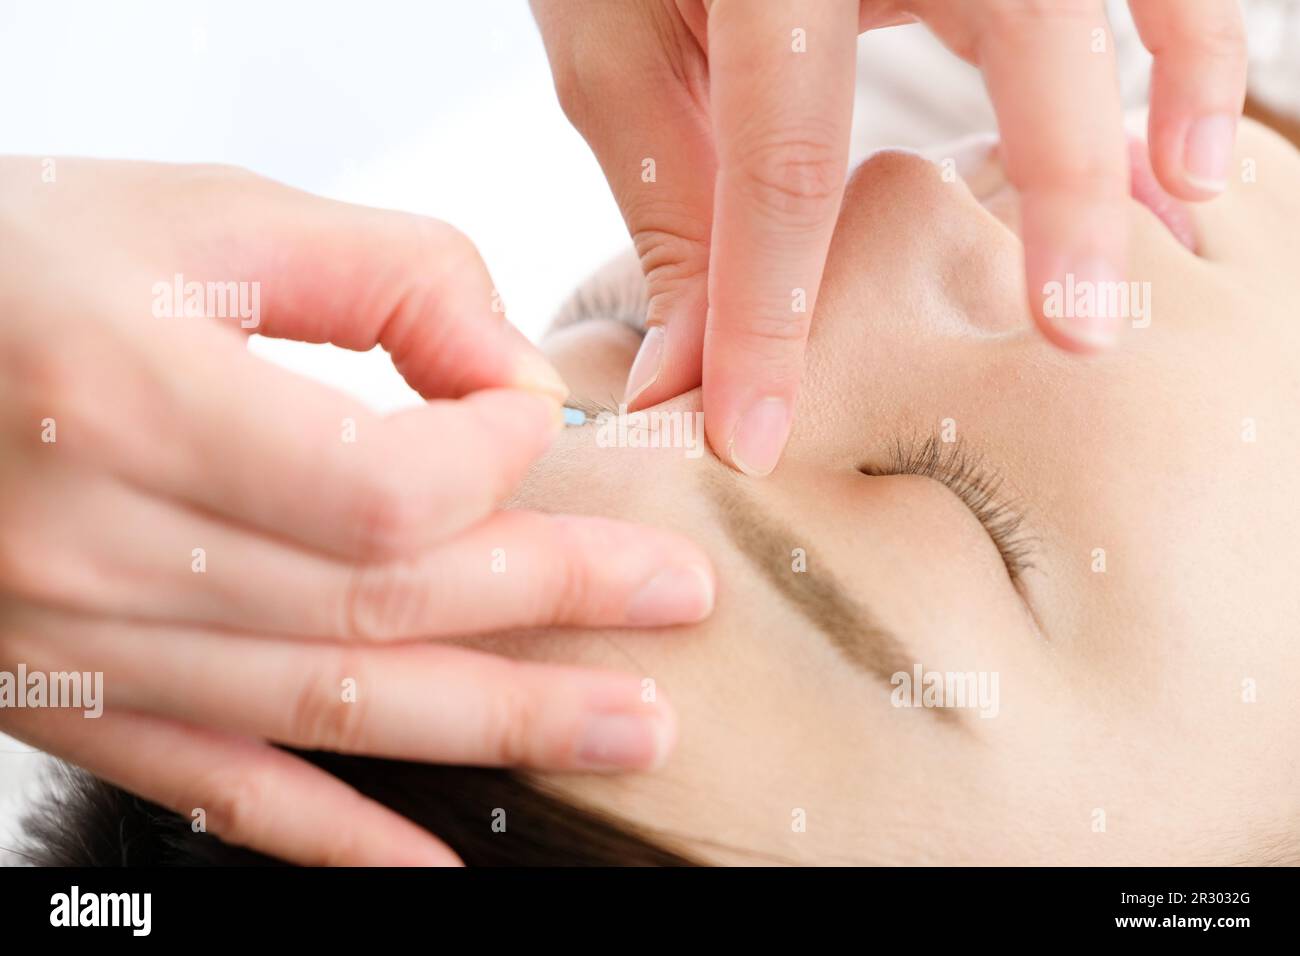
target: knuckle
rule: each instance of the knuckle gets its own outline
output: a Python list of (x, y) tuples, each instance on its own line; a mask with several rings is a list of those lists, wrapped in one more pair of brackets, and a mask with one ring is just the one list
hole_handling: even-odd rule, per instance
[(1247, 60), (1246, 37), (1242, 22), (1236, 16), (1226, 16), (1208, 22), (1189, 32), (1186, 40), (1188, 48), (1205, 58), (1233, 63), (1245, 64)]
[(19, 387), (5, 390), (6, 419), (14, 421), (32, 441), (39, 442), (47, 425), (53, 425), (57, 442), (48, 448), (82, 459), (110, 457), (129, 444), (133, 431), (125, 425), (138, 421), (137, 416), (152, 414), (140, 401), (140, 390), (132, 376), (140, 366), (138, 355), (111, 334), (78, 332), (75, 339), (56, 347), (19, 347), (6, 357), (1, 372)]
[(1046, 162), (1034, 169), (1027, 170), (1017, 164), (1010, 164), (1008, 177), (1016, 187), (1026, 193), (1041, 192), (1063, 193), (1086, 198), (1105, 198), (1118, 197), (1126, 192), (1127, 180), (1123, 164), (1114, 156), (1091, 150), (1085, 151), (1064, 149), (1053, 152)]
[(490, 760), (500, 766), (519, 766), (533, 764), (535, 756), (533, 743), (535, 730), (539, 723), (540, 705), (536, 696), (521, 688), (518, 674), (513, 673), (520, 665), (510, 661), (502, 690), (490, 699), (484, 730), (483, 750)]
[(385, 213), (376, 220), (377, 240), (392, 251), (393, 261), (407, 266), (398, 275), (403, 287), (402, 297), (393, 311), (393, 335), (409, 334), (418, 329), (419, 336), (437, 335), (445, 339), (442, 323), (429, 323), (426, 317), (437, 312), (437, 304), (451, 293), (470, 288), (480, 280), (487, 282), (489, 274), (478, 247), (467, 235), (448, 223), (430, 217), (404, 213)]
[(576, 622), (591, 617), (593, 594), (592, 583), (585, 557), (589, 552), (588, 543), (582, 539), (577, 526), (564, 519), (554, 519), (550, 531), (554, 541), (548, 552), (557, 557), (550, 569), (550, 577), (545, 592), (549, 605), (540, 616), (549, 624)]
[(4, 496), (0, 500), (0, 595), (42, 602), (84, 601), (95, 596), (94, 579), (87, 580), (83, 562), (53, 541), (44, 530), (42, 512), (36, 496), (25, 489), (6, 486), (0, 489)]
[(650, 316), (670, 314), (694, 297), (702, 297), (705, 293), (709, 265), (707, 241), (688, 238), (677, 233), (654, 229), (643, 229), (634, 234), (633, 239), (644, 279), (636, 288), (640, 291), (634, 303), (639, 314), (633, 316), (639, 326)]
[(791, 133), (780, 136), (749, 150), (737, 174), (737, 183), (755, 206), (786, 223), (810, 226), (821, 225), (831, 216), (843, 185), (844, 161), (825, 138), (806, 134)]
[(679, 231), (644, 226), (633, 233), (633, 244), (647, 282), (652, 288), (665, 289), (700, 280), (708, 275), (708, 238), (694, 238)]
[(410, 222), (416, 247), (432, 252), (438, 261), (449, 263), (453, 269), (464, 264), (482, 262), (477, 246), (467, 235), (452, 225), (434, 218), (418, 215), (409, 215), (404, 217)]
[(84, 366), (78, 366), (81, 353), (64, 349), (33, 348), (16, 350), (15, 380), (23, 384), (14, 395), (19, 416), (38, 423), (47, 418), (53, 419), (62, 431), (85, 417), (87, 409), (83, 384), (85, 377)]
[(36, 560), (30, 540), (9, 522), (5, 515), (0, 515), (0, 594), (18, 597), (38, 598), (46, 596), (55, 590), (53, 583), (42, 569), (45, 562)]
[(715, 314), (716, 323), (720, 331), (726, 334), (728, 342), (740, 351), (761, 359), (776, 354), (784, 356), (789, 353), (790, 347), (805, 342), (810, 332), (810, 314), (804, 313), (774, 311), (767, 309), (746, 309), (728, 319), (728, 311), (719, 309)]
[(272, 792), (274, 785), (264, 771), (243, 771), (232, 774), (224, 773), (209, 786), (203, 786), (201, 780), (197, 793), (207, 795), (191, 805), (174, 808), (186, 817), (196, 808), (202, 807), (206, 812), (208, 827), (225, 842), (242, 846), (258, 846), (262, 842), (260, 838), (268, 824), (264, 814), (269, 805), (268, 794)]
[(412, 634), (425, 606), (424, 598), (428, 591), (420, 586), (413, 586), (414, 572), (405, 563), (394, 562), (380, 565), (356, 564), (350, 575), (343, 602), (341, 632), (348, 640), (364, 643), (383, 643)]
[(386, 470), (373, 473), (365, 479), (357, 498), (356, 537), (357, 551), (363, 559), (391, 557), (407, 553), (414, 547), (415, 530), (421, 517), (422, 503), (412, 490), (409, 482), (396, 470)]
[(592, 77), (589, 71), (580, 66), (577, 57), (566, 55), (562, 60), (553, 57), (552, 62), (554, 87), (557, 99), (562, 111), (571, 124), (579, 130), (583, 129), (589, 112), (586, 105), (587, 99), (587, 90), (591, 88)]
[(552, 45), (549, 49), (555, 93), (562, 110), (572, 125), (580, 131), (587, 130), (591, 121), (598, 121), (601, 114), (598, 104), (620, 95), (627, 88), (629, 77), (621, 62), (611, 55), (605, 39), (586, 30), (577, 30), (566, 38), (563, 44)]
[[(555, 18), (539, 16), (557, 98), (568, 119), (582, 133), (590, 129), (611, 130), (609, 104), (630, 104), (650, 98), (675, 100), (692, 109), (701, 104), (706, 72), (703, 52), (671, 3), (625, 4), (595, 4), (590, 14), (563, 26)], [(609, 38), (615, 32), (627, 41), (611, 48)]]
[(305, 674), (303, 683), (293, 703), (290, 732), (296, 745), (313, 749), (325, 749), (347, 752), (355, 751), (361, 745), (365, 723), (365, 698), (359, 694), (352, 700), (345, 699), (343, 691), (345, 681), (354, 681), (357, 688), (367, 686), (364, 657), (344, 647), (326, 655), (326, 659)]
[(278, 184), (245, 168), (230, 164), (214, 163), (201, 163), (191, 165), (172, 167), (166, 181), (160, 185), (177, 199), (179, 208), (189, 208), (194, 215), (215, 215), (228, 214), (227, 205), (236, 195), (271, 189), (284, 189)]
[(185, 168), (195, 180), (204, 180), (220, 184), (245, 183), (255, 181), (262, 181), (263, 177), (246, 168), (232, 164), (216, 162), (203, 162)]
[(244, 167), (223, 163), (207, 163), (199, 166), (195, 171), (196, 185), (209, 187), (205, 191), (215, 198), (230, 197), (237, 194), (254, 193), (261, 195), (275, 195), (288, 193), (287, 188), (282, 184)]

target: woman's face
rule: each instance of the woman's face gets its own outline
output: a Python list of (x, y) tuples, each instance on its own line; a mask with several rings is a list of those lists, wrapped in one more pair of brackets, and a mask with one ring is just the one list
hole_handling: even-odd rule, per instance
[[(529, 478), (520, 505), (625, 517), (682, 530), (711, 552), (719, 578), (716, 612), (703, 625), (669, 631), (576, 632), (506, 641), (509, 653), (632, 670), (675, 704), (679, 746), (661, 771), (632, 777), (555, 777), (548, 784), (679, 840), (700, 858), (722, 862), (1207, 863), (1291, 859), (1300, 794), (1300, 585), (1300, 513), (1293, 477), (1300, 471), (1300, 322), (1300, 159), (1288, 144), (1254, 124), (1243, 129), (1238, 154), (1244, 175), (1221, 200), (1190, 210), (1195, 254), (1147, 206), (1130, 203), (1132, 233), (1133, 325), (1115, 353), (1089, 359), (1058, 352), (1027, 324), (1013, 199), (987, 146), (956, 158), (965, 180), (914, 154), (881, 153), (861, 164), (848, 186), (818, 303), (795, 430), (781, 466), (767, 479), (753, 480), (682, 448), (608, 447), (595, 425), (567, 430)], [(546, 347), (579, 396), (601, 401), (620, 395), (638, 341), (627, 327), (596, 319), (554, 333)], [(698, 391), (652, 410), (698, 412)]]

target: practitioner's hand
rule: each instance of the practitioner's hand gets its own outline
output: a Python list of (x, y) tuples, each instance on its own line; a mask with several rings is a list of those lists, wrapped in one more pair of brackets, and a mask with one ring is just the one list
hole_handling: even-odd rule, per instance
[[(1052, 320), (1043, 311), (1044, 285), (1072, 273), (1077, 283), (1126, 279), (1128, 165), (1111, 39), (1102, 0), (627, 0), (615, 3), (533, 0), (563, 108), (592, 147), (612, 187), (638, 250), (649, 287), (648, 333), (627, 385), (633, 407), (661, 401), (703, 383), (707, 434), (716, 453), (748, 473), (767, 474), (785, 445), (803, 368), (804, 347), (844, 182), (853, 96), (857, 33), (920, 18), (953, 50), (982, 70), (998, 115), (1008, 176), (1021, 193), (1029, 309), (1045, 335), (1060, 347), (1080, 352), (1104, 348), (1116, 341), (1121, 316)], [(1234, 0), (1129, 0), (1142, 38), (1155, 55), (1149, 138), (1155, 170), (1166, 190), (1182, 199), (1207, 199), (1224, 189), (1245, 88), (1245, 36)]]
[[(645, 704), (637, 676), (519, 663), (423, 639), (545, 625), (652, 626), (699, 620), (711, 607), (712, 570), (700, 550), (675, 535), (613, 521), (497, 510), (555, 434), (565, 388), (551, 367), (494, 309), (493, 285), (471, 242), (439, 221), (322, 200), (233, 169), (66, 160), (7, 159), (0, 169), (0, 671), (102, 672), (106, 709), (98, 720), (74, 709), (0, 709), (0, 729), (197, 821), (226, 840), (303, 863), (455, 862), (438, 840), (271, 743), (435, 762), (556, 768), (645, 768), (662, 759), (673, 742), (672, 713), (663, 702)], [(247, 352), (245, 331), (365, 350), (379, 343), (428, 403), (386, 418), (341, 394), (269, 365)]]

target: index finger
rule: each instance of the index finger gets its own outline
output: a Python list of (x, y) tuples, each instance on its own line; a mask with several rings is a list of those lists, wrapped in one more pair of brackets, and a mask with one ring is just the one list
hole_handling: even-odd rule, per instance
[(703, 373), (705, 423), (710, 443), (719, 456), (747, 474), (765, 475), (775, 467), (786, 442), (803, 369), (805, 344), (844, 185), (853, 101), (858, 5), (854, 0), (789, 0), (756, 4), (718, 0), (709, 11), (708, 36), (712, 104), (718, 160), (709, 284), (709, 313), (704, 340)]
[(143, 407), (133, 419), (149, 421), (153, 429), (122, 429), (122, 440), (141, 445), (135, 455), (129, 445), (117, 468), (131, 483), (303, 545), (360, 561), (380, 560), (417, 552), (481, 519), (510, 494), (561, 428), (560, 407), (553, 399), (519, 389), (487, 389), (456, 400), (440, 399), (381, 418), (334, 390), (292, 375), (238, 349), (220, 351), (213, 346), (202, 363), (186, 369), (167, 369), (164, 374), (178, 376), (165, 407)]

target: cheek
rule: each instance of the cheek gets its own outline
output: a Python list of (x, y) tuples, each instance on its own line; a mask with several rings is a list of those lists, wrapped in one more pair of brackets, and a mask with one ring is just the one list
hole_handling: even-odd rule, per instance
[(604, 401), (622, 396), (627, 375), (640, 344), (640, 336), (624, 324), (607, 320), (588, 320), (559, 330), (548, 335), (542, 343), (542, 351), (558, 370), (575, 397), (584, 397)]

